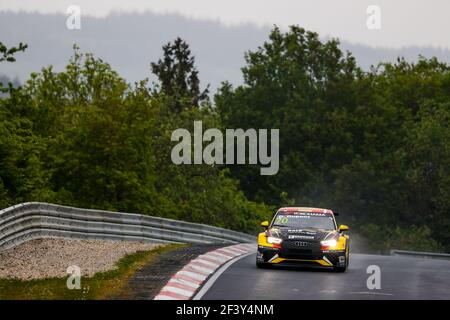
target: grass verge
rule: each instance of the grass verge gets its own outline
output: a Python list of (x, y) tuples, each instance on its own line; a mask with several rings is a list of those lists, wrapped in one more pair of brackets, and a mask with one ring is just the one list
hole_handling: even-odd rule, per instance
[(170, 244), (147, 251), (140, 251), (125, 256), (116, 263), (116, 268), (112, 270), (104, 272), (100, 272), (91, 277), (81, 277), (81, 289), (68, 290), (67, 285), (67, 277), (61, 278), (53, 278), (30, 280), (0, 279), (0, 300), (88, 300), (107, 299), (115, 296), (125, 290), (128, 279), (138, 270), (145, 265), (158, 258), (160, 254), (179, 248), (186, 245), (174, 244)]

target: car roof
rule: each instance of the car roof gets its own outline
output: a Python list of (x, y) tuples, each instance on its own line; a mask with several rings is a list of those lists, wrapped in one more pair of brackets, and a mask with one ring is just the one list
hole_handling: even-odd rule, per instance
[(333, 211), (329, 209), (320, 208), (308, 207), (283, 207), (278, 210), (278, 211), (289, 212), (295, 212), (293, 211), (301, 212), (305, 212), (324, 213), (333, 214)]

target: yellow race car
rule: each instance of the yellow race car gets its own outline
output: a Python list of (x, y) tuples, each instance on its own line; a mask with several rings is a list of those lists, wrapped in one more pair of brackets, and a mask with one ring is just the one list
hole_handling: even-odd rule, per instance
[(347, 268), (349, 263), (349, 236), (343, 233), (349, 229), (344, 225), (337, 226), (335, 215), (332, 210), (327, 209), (300, 207), (286, 207), (278, 210), (270, 223), (267, 221), (260, 223), (266, 230), (258, 235), (258, 249), (256, 259), (256, 264), (258, 268), (276, 265), (315, 266), (329, 268), (343, 273)]

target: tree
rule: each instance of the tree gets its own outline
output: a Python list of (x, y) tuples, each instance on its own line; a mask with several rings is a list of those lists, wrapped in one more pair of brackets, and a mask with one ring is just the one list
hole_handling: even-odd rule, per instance
[[(3, 88), (0, 81), (0, 92), (9, 92), (3, 99), (0, 95), (0, 206), (5, 207), (16, 203), (25, 201), (31, 197), (45, 201), (49, 201), (53, 199), (53, 194), (48, 186), (48, 181), (49, 177), (43, 168), (43, 164), (40, 154), (45, 148), (43, 141), (33, 133), (31, 121), (25, 117), (20, 107), (29, 101), (27, 96), (23, 94), (21, 88), (14, 88), (10, 82), (8, 88)], [(0, 62), (15, 62), (14, 53), (27, 49), (27, 45), (20, 43), (18, 47), (7, 48), (4, 44), (0, 42)]]
[(208, 86), (205, 90), (201, 91), (200, 86), (200, 81), (198, 76), (198, 72), (195, 66), (195, 58), (191, 56), (191, 52), (187, 43), (178, 37), (172, 44), (170, 42), (163, 46), (164, 55), (163, 59), (159, 59), (157, 63), (151, 63), (151, 71), (157, 76), (161, 86), (161, 91), (166, 95), (175, 98), (175, 110), (179, 111), (184, 108), (198, 107), (200, 103), (208, 98)]
[(16, 88), (7, 96), (0, 99), (0, 206), (7, 206), (26, 201), (44, 201), (89, 208), (98, 208), (139, 213), (210, 224), (245, 231), (253, 231), (258, 228), (258, 221), (267, 219), (270, 212), (265, 205), (248, 201), (239, 188), (238, 182), (228, 176), (227, 172), (215, 166), (177, 166), (171, 162), (170, 155), (172, 146), (171, 133), (175, 128), (192, 126), (193, 120), (202, 120), (206, 126), (213, 126), (217, 118), (210, 108), (181, 108), (177, 112), (171, 111), (175, 98), (149, 90), (147, 80), (130, 85), (113, 70), (109, 64), (90, 54), (82, 54), (75, 45), (74, 54), (63, 71), (55, 73), (51, 66), (31, 75), (22, 87)]
[(234, 88), (225, 83), (215, 97), (216, 106), (224, 126), (230, 128), (280, 128), (280, 171), (275, 177), (261, 177), (256, 169), (237, 167), (231, 169), (232, 174), (239, 179), (244, 190), (251, 199), (273, 203), (280, 203), (282, 194), (287, 194), (298, 203), (304, 203), (319, 192), (320, 184), (330, 179), (330, 169), (348, 162), (352, 157), (352, 136), (346, 132), (350, 124), (347, 120), (348, 115), (355, 107), (355, 78), (359, 71), (352, 56), (341, 51), (337, 40), (322, 42), (316, 33), (307, 31), (297, 26), (292, 26), (285, 34), (276, 26), (269, 35), (269, 40), (255, 51), (246, 53), (246, 65), (243, 69), (244, 85)]
[(0, 43), (0, 62), (5, 62), (3, 61), (10, 62), (15, 62), (14, 54), (21, 51), (23, 52), (29, 46), (20, 42), (18, 47), (12, 47), (8, 49), (1, 41)]
[[(280, 128), (280, 170), (276, 176), (262, 177), (252, 167), (230, 167), (232, 176), (239, 179), (242, 189), (250, 199), (276, 205), (286, 202), (297, 205), (329, 207), (343, 213), (341, 218), (349, 222), (356, 231), (360, 230), (370, 238), (378, 236), (380, 246), (389, 247), (397, 240), (406, 248), (415, 240), (422, 241), (424, 247), (434, 250), (443, 247), (450, 251), (449, 225), (450, 202), (449, 141), (450, 67), (434, 58), (428, 59), (420, 57), (417, 63), (410, 63), (401, 58), (394, 63), (381, 63), (367, 72), (362, 72), (350, 54), (341, 51), (336, 40), (322, 42), (315, 33), (294, 26), (284, 33), (275, 27), (266, 43), (255, 51), (246, 53), (246, 65), (243, 69), (244, 85), (234, 88), (225, 82), (215, 97), (218, 114), (224, 126), (247, 128)], [(380, 232), (365, 232), (376, 223)], [(430, 241), (423, 241), (431, 236)]]
[[(23, 52), (29, 46), (20, 42), (18, 47), (12, 47), (8, 49), (1, 41), (0, 43), (0, 63), (3, 62), (14, 62), (16, 61), (14, 55), (18, 52), (22, 51)], [(9, 88), (4, 88), (3, 81), (0, 80), (0, 96), (4, 93), (6, 93), (14, 87), (14, 85), (10, 82), (8, 82), (8, 84)], [(2, 77), (0, 74), (0, 78)], [(17, 80), (16, 83), (17, 85)]]

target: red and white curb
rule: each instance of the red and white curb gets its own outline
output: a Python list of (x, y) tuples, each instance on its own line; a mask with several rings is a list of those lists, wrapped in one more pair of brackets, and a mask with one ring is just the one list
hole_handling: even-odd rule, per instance
[(155, 297), (154, 300), (188, 300), (192, 298), (194, 294), (207, 278), (228, 261), (245, 254), (255, 251), (255, 244), (239, 244), (221, 248), (211, 251), (199, 256), (191, 261), (175, 274)]

